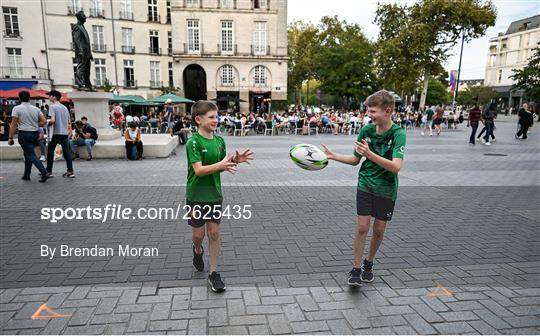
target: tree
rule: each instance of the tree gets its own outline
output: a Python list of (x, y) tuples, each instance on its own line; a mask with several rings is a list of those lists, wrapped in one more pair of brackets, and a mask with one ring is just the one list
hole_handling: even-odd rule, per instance
[(168, 86), (170, 87), (162, 87), (160, 88), (161, 92), (161, 95), (170, 94), (175, 94), (180, 91), (180, 88), (178, 87), (174, 87)]
[(304, 23), (300, 21), (293, 21), (288, 28), (288, 55), (289, 59), (288, 64), (288, 92), (294, 92), (296, 97), (296, 104), (301, 104), (301, 97), (300, 90), (304, 81), (314, 77), (315, 58), (314, 57), (317, 51), (318, 41), (318, 29), (313, 25)]
[(464, 90), (460, 91), (458, 97), (457, 103), (464, 106), (473, 105), (478, 101), (479, 105), (484, 105), (492, 101), (497, 95), (497, 93), (493, 87), (487, 86), (480, 85), (476, 86), (469, 87)]
[(513, 75), (509, 77), (515, 82), (512, 87), (513, 90), (523, 90), (526, 97), (535, 102), (535, 107), (537, 114), (540, 101), (540, 48), (536, 48), (535, 53), (528, 59), (528, 63), (522, 70), (516, 69), (513, 70)]
[(372, 45), (362, 32), (360, 27), (356, 24), (349, 24), (344, 21), (340, 21), (337, 16), (331, 17), (322, 17), (319, 27), (318, 40), (320, 44), (315, 57), (315, 76), (321, 83), (320, 89), (326, 93), (342, 97), (345, 105), (356, 103), (378, 89), (380, 85), (375, 73), (374, 54), (374, 49)]
[(444, 83), (433, 77), (429, 78), (429, 85), (430, 89), (427, 94), (426, 99), (426, 105), (446, 104), (452, 101), (451, 93), (447, 90), (448, 86)]
[[(390, 48), (393, 46), (406, 50), (396, 54), (400, 56), (392, 61), (401, 63), (395, 68), (404, 69), (408, 66), (412, 68), (410, 74), (416, 77), (423, 75), (424, 85), (420, 102), (420, 107), (424, 107), (430, 76), (434, 74), (449, 57), (449, 52), (462, 37), (465, 43), (486, 33), (487, 28), (495, 24), (496, 14), (496, 8), (490, 0), (462, 0), (458, 1), (438, 0), (423, 0), (411, 6), (404, 6), (378, 5), (375, 22), (379, 24), (382, 34), (379, 42)], [(392, 22), (392, 18), (396, 19), (398, 23)]]

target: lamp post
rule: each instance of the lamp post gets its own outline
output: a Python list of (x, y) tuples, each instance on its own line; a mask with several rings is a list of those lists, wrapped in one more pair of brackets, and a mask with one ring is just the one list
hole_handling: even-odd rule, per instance
[(462, 57), (463, 51), (465, 34), (465, 30), (463, 28), (462, 33), (462, 41), (460, 55), (458, 68), (458, 72), (456, 86), (454, 94), (454, 97), (452, 105), (454, 113), (456, 112), (457, 105), (456, 107), (457, 102), (459, 87), (460, 76), (461, 70)]

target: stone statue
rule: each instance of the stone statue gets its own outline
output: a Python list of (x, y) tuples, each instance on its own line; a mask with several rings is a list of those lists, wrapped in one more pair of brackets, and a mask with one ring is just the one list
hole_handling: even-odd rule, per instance
[(79, 11), (76, 15), (78, 22), (71, 25), (72, 29), (72, 37), (75, 53), (76, 64), (75, 85), (79, 90), (90, 91), (94, 91), (90, 79), (91, 62), (93, 58), (91, 50), (91, 44), (89, 36), (84, 26), (86, 21), (86, 17), (83, 11)]

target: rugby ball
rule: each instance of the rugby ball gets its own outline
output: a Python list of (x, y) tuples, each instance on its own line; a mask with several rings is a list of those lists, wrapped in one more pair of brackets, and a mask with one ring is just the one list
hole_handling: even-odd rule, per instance
[(298, 144), (291, 148), (289, 152), (290, 157), (293, 162), (298, 166), (303, 169), (312, 171), (319, 170), (325, 168), (328, 164), (328, 159), (324, 152), (315, 146), (310, 144)]

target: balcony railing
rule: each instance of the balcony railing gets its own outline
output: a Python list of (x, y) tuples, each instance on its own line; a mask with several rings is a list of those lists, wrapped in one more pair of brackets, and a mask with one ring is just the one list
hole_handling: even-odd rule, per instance
[(160, 48), (153, 47), (149, 47), (149, 54), (157, 55), (161, 55), (162, 53), (162, 49)]
[(134, 89), (137, 88), (137, 80), (124, 80), (124, 88), (130, 88)]
[(95, 52), (106, 52), (106, 45), (104, 44), (92, 44), (92, 50)]
[(158, 14), (148, 14), (148, 21), (151, 22), (158, 22), (158, 24), (161, 20), (160, 19), (160, 15)]
[(119, 19), (122, 20), (134, 20), (133, 12), (127, 11), (120, 11), (119, 14)]
[[(191, 49), (188, 44), (189, 43), (183, 43), (184, 49), (184, 53), (189, 54), (203, 54), (204, 52), (204, 44), (202, 43), (200, 43), (197, 45), (192, 44)], [(198, 46), (198, 49), (193, 47)]]
[(11, 78), (26, 79), (48, 79), (48, 73), (47, 69), (42, 68), (26, 67), (0, 67), (0, 77), (3, 79)]
[(21, 38), (22, 40), (22, 34), (20, 30), (13, 30), (9, 29), (11, 30), (3, 30), (3, 37), (6, 38)]
[(150, 84), (150, 88), (155, 88), (153, 89), (160, 88), (162, 87), (162, 83), (164, 82), (160, 81), (152, 81), (151, 79)]
[(122, 44), (121, 49), (123, 53), (134, 54), (135, 52), (135, 47), (133, 46), (127, 46), (123, 45)]
[(167, 48), (167, 53), (170, 57), (173, 53), (173, 48)]
[(104, 9), (90, 8), (90, 17), (105, 17), (105, 14)]
[(224, 50), (223, 46), (222, 44), (218, 44), (217, 47), (218, 53), (221, 55), (236, 55), (237, 53), (237, 46), (236, 44), (232, 45), (232, 50)]
[(270, 55), (270, 46), (268, 45), (267, 44), (266, 48), (261, 48), (261, 46), (251, 45), (251, 54), (254, 56), (261, 56)]
[(67, 7), (68, 11), (68, 15), (74, 15), (78, 12), (83, 10), (83, 8), (81, 7), (69, 6)]

